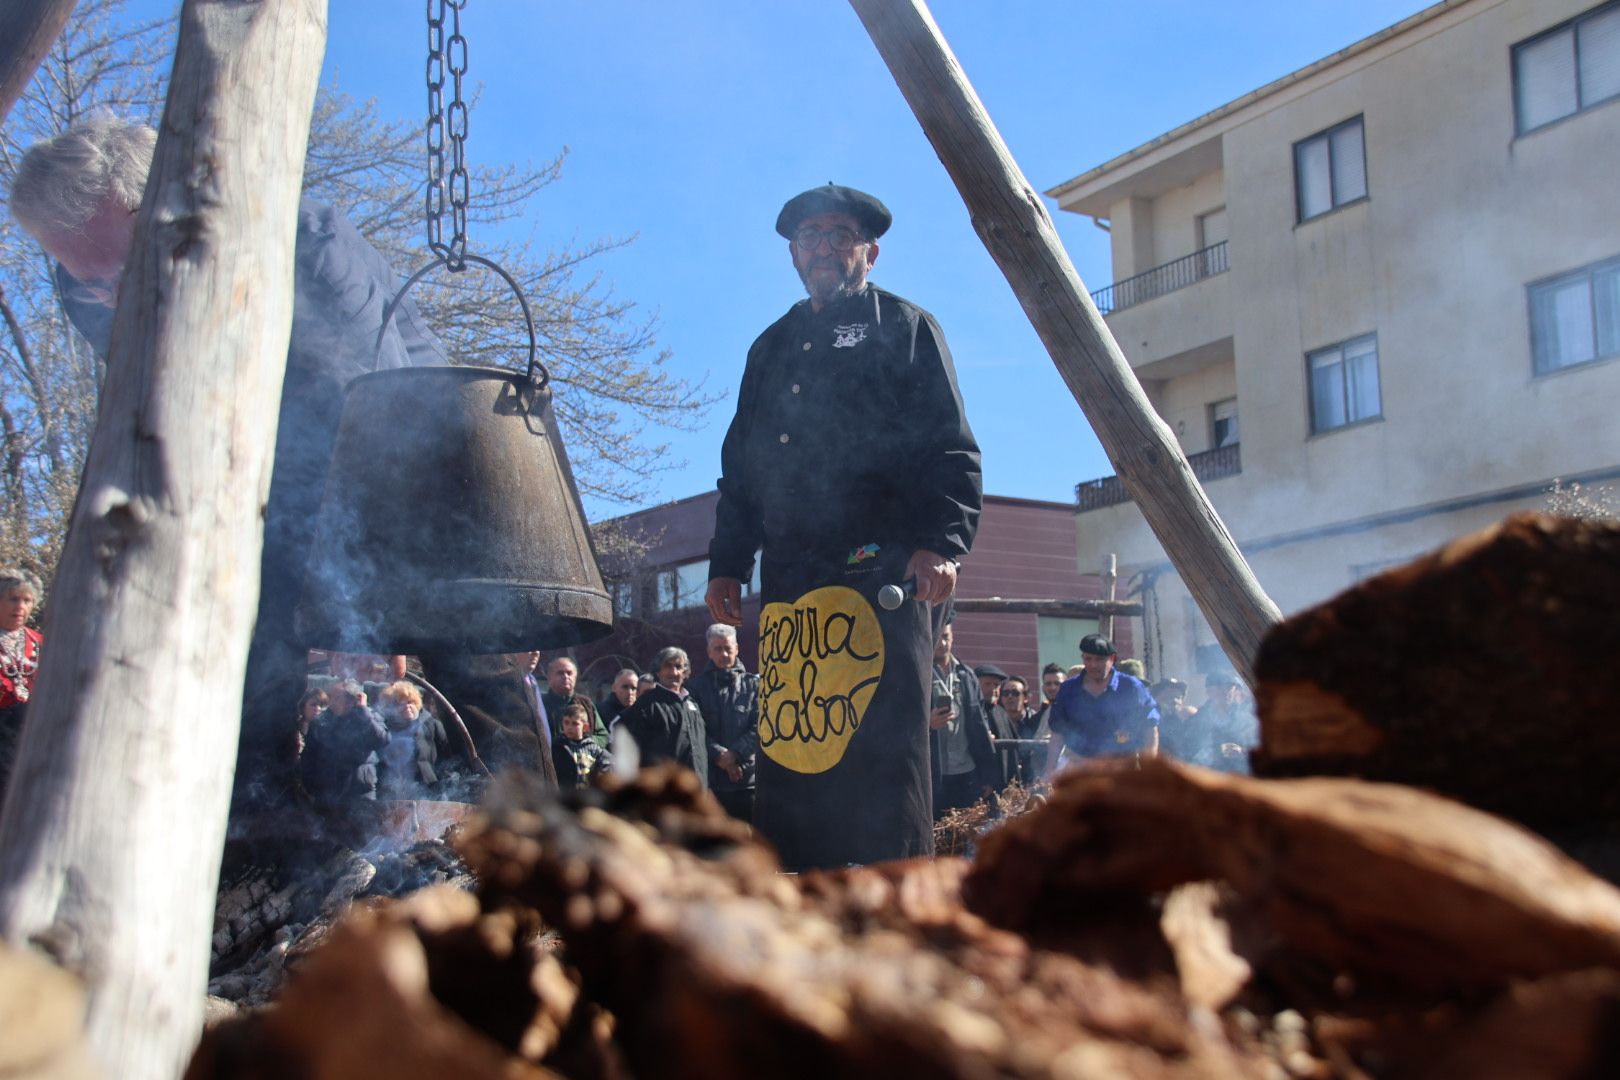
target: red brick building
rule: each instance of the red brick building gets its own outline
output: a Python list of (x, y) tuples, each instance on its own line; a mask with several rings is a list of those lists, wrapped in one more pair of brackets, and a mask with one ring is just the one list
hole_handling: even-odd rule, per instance
[[(582, 682), (594, 683), (597, 695), (621, 667), (646, 671), (656, 650), (672, 643), (688, 650), (696, 671), (705, 665), (704, 631), (711, 621), (703, 602), (708, 573), (707, 546), (712, 533), (717, 493), (709, 492), (614, 519), (604, 527), (618, 538), (601, 560), (615, 602), (616, 630), (610, 638), (575, 649)], [(1102, 585), (1096, 573), (1081, 574), (1076, 558), (1074, 505), (988, 495), (974, 549), (964, 561), (958, 593), (964, 597), (1099, 599)], [(1021, 614), (960, 613), (956, 620), (956, 654), (970, 665), (989, 663), (1034, 680), (1045, 662), (1078, 663), (1078, 638), (1096, 629), (1096, 621)], [(739, 639), (746, 667), (757, 671), (757, 642), (752, 633), (759, 611), (757, 580), (744, 590), (744, 627)], [(1131, 655), (1128, 620), (1117, 620), (1120, 655)]]

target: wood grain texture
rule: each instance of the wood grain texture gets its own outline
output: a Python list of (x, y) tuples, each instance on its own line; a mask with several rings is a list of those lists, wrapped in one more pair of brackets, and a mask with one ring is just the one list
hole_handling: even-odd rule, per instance
[(78, 0), (8, 0), (0, 8), (0, 123), (6, 119), (45, 56), (60, 34)]
[(214, 900), (238, 733), (236, 717), (257, 593), (264, 506), (291, 320), (294, 239), (303, 157), (324, 43), (325, 0), (250, 3), (191, 0), (184, 6), (168, 101), (114, 326), (107, 384), (58, 577), (40, 676), (0, 826), (0, 929), (11, 942), (40, 945), (87, 983), (90, 1044), (119, 1076), (143, 1080), (177, 1076), (200, 1031)]
[(1020, 170), (921, 0), (850, 0), (969, 209), (975, 230), (1001, 269), (1136, 504), (1188, 588), (1235, 668), (1248, 678), (1262, 636), (1280, 620), (1280, 612), (1263, 591), (1195, 477), (1173, 433), (1154, 410), (1069, 259), (1040, 198)]

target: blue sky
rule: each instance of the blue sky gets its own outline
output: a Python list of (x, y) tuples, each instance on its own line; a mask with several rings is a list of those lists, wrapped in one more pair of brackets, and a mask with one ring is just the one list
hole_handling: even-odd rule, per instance
[[(472, 80), (484, 93), (470, 120), (469, 155), (476, 161), (547, 160), (566, 144), (570, 152), (562, 178), (538, 199), (528, 228), (540, 243), (634, 234), (635, 244), (604, 259), (598, 268), (620, 295), (656, 311), (679, 372), (733, 392), (750, 340), (802, 294), (773, 218), (788, 196), (829, 179), (869, 190), (896, 214), (872, 279), (936, 313), (951, 344), (970, 418), (982, 446), (987, 492), (1068, 501), (1075, 483), (1113, 470), (1000, 273), (975, 236), (963, 204), (851, 8), (838, 0), (595, 0), (571, 3), (471, 0), (463, 17)], [(934, 0), (930, 9), (1026, 175), (1040, 191), (1421, 9), (1419, 0), (1365, 0), (1357, 4), (1291, 0), (1109, 4), (1051, 0)], [(421, 4), (404, 0), (331, 0), (326, 76), (358, 98), (376, 97), (387, 116), (422, 116), (425, 31)], [(695, 434), (649, 432), (650, 441), (668, 440), (685, 465), (662, 476), (656, 501), (693, 495), (712, 487), (731, 403), (728, 396)], [(1107, 236), (1084, 217), (1057, 214), (1059, 232), (1089, 289), (1110, 283)], [(623, 511), (614, 505), (594, 505), (592, 518)]]

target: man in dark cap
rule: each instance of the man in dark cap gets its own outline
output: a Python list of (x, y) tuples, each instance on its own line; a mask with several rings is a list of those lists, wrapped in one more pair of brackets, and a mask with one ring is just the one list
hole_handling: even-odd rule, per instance
[[(926, 311), (866, 282), (892, 215), (874, 196), (831, 183), (789, 199), (776, 221), (808, 296), (763, 333), (749, 351), (734, 418), (724, 442), (707, 602), (715, 621), (740, 625), (741, 585), (761, 557), (760, 713), (755, 822), (791, 869), (846, 865), (932, 852), (929, 734), (930, 673), (935, 630), (977, 528), (983, 495), (978, 450), (964, 413), (949, 353), (937, 323)], [(883, 585), (912, 582), (913, 596), (890, 612), (875, 602)]]
[(1087, 634), (1078, 643), (1085, 671), (1081, 677), (1064, 681), (1050, 709), (1049, 726), (1054, 738), (1049, 748), (1046, 773), (1054, 772), (1065, 747), (1072, 758), (1080, 759), (1112, 755), (1154, 756), (1158, 753), (1160, 713), (1152, 695), (1140, 680), (1115, 669), (1116, 652), (1108, 639), (1099, 634)]
[[(988, 730), (994, 740), (1014, 740), (1018, 736), (1010, 715), (1001, 700), (1001, 694), (1008, 678), (1007, 673), (995, 664), (982, 664), (972, 668), (980, 687), (982, 708)], [(1018, 774), (1018, 760), (1016, 747), (1008, 745), (998, 749), (999, 775), (995, 790), (1000, 791)]]

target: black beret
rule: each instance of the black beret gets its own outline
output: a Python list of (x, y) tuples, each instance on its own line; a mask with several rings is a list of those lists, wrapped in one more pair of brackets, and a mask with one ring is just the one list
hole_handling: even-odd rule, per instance
[(1115, 655), (1115, 649), (1106, 637), (1099, 634), (1087, 634), (1079, 641), (1079, 651), (1084, 654), (1103, 656)]
[(997, 666), (992, 664), (985, 664), (973, 668), (976, 677), (984, 678), (987, 677), (1005, 680), (1008, 678), (1007, 674)]
[(855, 189), (830, 183), (823, 186), (810, 189), (795, 196), (784, 205), (774, 227), (780, 235), (790, 239), (802, 221), (809, 217), (827, 213), (845, 213), (855, 219), (867, 233), (868, 239), (876, 239), (888, 230), (892, 222), (892, 215), (882, 202), (870, 195)]

